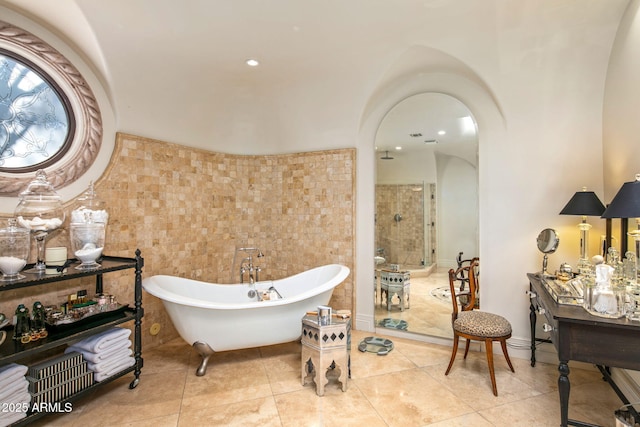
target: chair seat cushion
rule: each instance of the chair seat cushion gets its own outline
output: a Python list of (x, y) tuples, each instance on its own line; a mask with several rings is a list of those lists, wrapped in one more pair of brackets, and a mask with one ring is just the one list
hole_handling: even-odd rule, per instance
[(497, 338), (510, 335), (512, 331), (511, 325), (507, 319), (499, 315), (475, 310), (460, 312), (457, 319), (453, 323), (454, 330), (458, 332), (485, 338)]

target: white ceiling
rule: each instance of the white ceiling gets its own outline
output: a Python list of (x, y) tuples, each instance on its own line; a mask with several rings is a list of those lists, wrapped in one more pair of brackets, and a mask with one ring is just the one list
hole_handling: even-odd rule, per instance
[[(6, 5), (29, 16), (63, 38), (89, 62), (103, 82), (113, 106), (117, 130), (202, 148), (231, 152), (256, 154), (354, 146), (364, 110), (399, 58), (416, 46), (441, 51), (467, 65), (487, 86), (498, 92), (506, 85), (516, 85), (521, 70), (532, 70), (561, 56), (584, 56), (610, 38), (612, 25), (617, 25), (628, 0), (108, 0), (0, 0), (0, 5)], [(245, 64), (247, 58), (257, 58), (262, 64), (254, 69)], [(403, 132), (418, 130), (412, 122)], [(414, 71), (407, 62), (405, 72)]]
[(375, 142), (378, 157), (387, 156), (396, 158), (417, 155), (421, 153), (427, 153), (438, 152), (463, 158), (473, 164), (477, 164), (477, 126), (471, 112), (462, 102), (448, 95), (437, 93), (423, 93), (408, 98), (397, 104), (384, 118), (377, 132)]

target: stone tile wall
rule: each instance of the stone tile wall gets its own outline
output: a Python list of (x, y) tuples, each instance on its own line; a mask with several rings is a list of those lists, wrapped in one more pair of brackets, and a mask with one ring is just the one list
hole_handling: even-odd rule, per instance
[[(354, 309), (355, 205), (355, 149), (262, 156), (246, 156), (209, 152), (126, 134), (118, 134), (114, 153), (108, 169), (95, 185), (96, 192), (106, 203), (110, 215), (105, 248), (106, 255), (133, 257), (136, 248), (140, 249), (145, 260), (144, 275), (166, 274), (219, 283), (238, 283), (240, 266), (233, 267), (235, 247), (256, 246), (263, 251), (261, 280), (282, 278), (323, 264), (340, 263), (351, 267), (351, 275), (334, 292), (330, 305), (336, 309)], [(11, 291), (1, 294), (0, 311), (11, 316), (20, 302), (30, 306), (38, 299), (45, 305), (63, 302), (67, 294), (77, 289), (94, 290), (93, 281), (84, 279)], [(178, 336), (159, 299), (144, 293), (143, 345), (153, 346)], [(133, 302), (133, 270), (104, 275), (105, 291), (116, 295), (121, 302)], [(49, 240), (48, 246), (69, 246), (68, 228)], [(148, 330), (153, 323), (161, 324), (161, 333), (152, 337)], [(71, 209), (74, 201), (69, 201), (66, 206)]]

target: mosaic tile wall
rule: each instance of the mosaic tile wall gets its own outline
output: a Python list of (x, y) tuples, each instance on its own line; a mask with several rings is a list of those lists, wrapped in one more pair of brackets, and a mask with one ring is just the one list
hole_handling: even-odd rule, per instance
[[(349, 149), (267, 156), (245, 156), (215, 153), (125, 134), (118, 134), (115, 151), (108, 169), (95, 186), (98, 196), (106, 201), (110, 215), (105, 250), (106, 255), (133, 257), (136, 248), (140, 249), (145, 260), (143, 275), (166, 274), (219, 283), (239, 283), (239, 259), (234, 261), (236, 247), (257, 246), (263, 251), (261, 280), (282, 278), (323, 264), (340, 263), (351, 267), (351, 273), (345, 282), (335, 289), (330, 304), (335, 309), (354, 309), (355, 205), (355, 149)], [(92, 280), (63, 282), (2, 293), (0, 312), (11, 315), (19, 302), (31, 306), (37, 299), (46, 305), (64, 301), (67, 295), (77, 289), (94, 290)], [(159, 299), (144, 293), (143, 344), (150, 347), (178, 336)], [(114, 293), (121, 302), (133, 302), (133, 270), (104, 275), (105, 292)], [(67, 230), (48, 240), (47, 246), (69, 246)], [(148, 331), (153, 322), (161, 325), (161, 333), (152, 337)], [(69, 201), (66, 206), (71, 209), (75, 201)]]
[[(430, 197), (431, 185), (427, 185), (425, 189), (421, 183), (418, 184), (376, 184), (376, 249), (386, 258), (387, 263), (398, 264), (407, 268), (418, 267), (429, 262), (429, 254), (425, 254), (425, 240), (424, 191), (427, 190), (427, 197)], [(395, 220), (397, 213), (402, 217), (400, 221)]]

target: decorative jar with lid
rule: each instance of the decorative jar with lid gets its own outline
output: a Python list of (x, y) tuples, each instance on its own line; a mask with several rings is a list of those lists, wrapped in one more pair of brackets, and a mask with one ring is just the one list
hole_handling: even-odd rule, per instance
[(17, 227), (16, 219), (11, 218), (7, 228), (0, 229), (0, 270), (3, 275), (0, 281), (13, 281), (25, 278), (24, 275), (19, 274), (26, 265), (30, 251), (30, 230)]
[(44, 170), (37, 170), (35, 178), (19, 196), (19, 202), (16, 208), (15, 213), (18, 225), (22, 227), (30, 230), (34, 237), (37, 247), (37, 260), (33, 271), (40, 273), (44, 273), (46, 269), (45, 260), (45, 249), (46, 239), (49, 234), (61, 227), (65, 219), (65, 215), (62, 204), (62, 199), (48, 180)]
[(90, 182), (89, 186), (85, 192), (79, 197), (71, 213), (70, 223), (88, 223), (86, 222), (103, 223), (107, 226), (108, 221), (108, 213), (105, 207), (104, 201), (100, 199), (95, 191), (93, 182)]
[(101, 265), (97, 261), (102, 254), (105, 243), (106, 227), (108, 220), (108, 214), (104, 206), (104, 202), (96, 194), (92, 181), (88, 188), (78, 200), (76, 206), (71, 212), (70, 235), (72, 252), (81, 263), (76, 269), (85, 270), (95, 269)]

